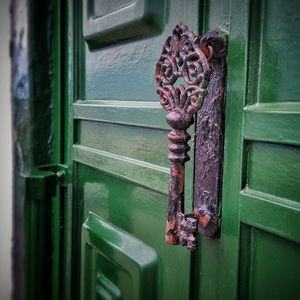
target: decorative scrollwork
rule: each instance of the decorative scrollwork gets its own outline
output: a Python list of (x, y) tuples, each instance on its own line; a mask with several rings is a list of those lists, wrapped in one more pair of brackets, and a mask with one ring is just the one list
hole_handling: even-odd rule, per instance
[(156, 74), (157, 92), (160, 97), (160, 102), (163, 108), (169, 112), (166, 118), (168, 124), (174, 129), (168, 134), (169, 144), (169, 159), (171, 163), (170, 172), (169, 197), (168, 218), (166, 229), (166, 241), (170, 244), (180, 244), (186, 246), (191, 250), (196, 250), (196, 242), (195, 235), (197, 228), (197, 219), (192, 215), (188, 217), (184, 215), (183, 211), (184, 195), (184, 178), (185, 164), (189, 159), (188, 152), (190, 149), (188, 142), (191, 136), (186, 132), (194, 121), (193, 116), (201, 107), (205, 96), (211, 72), (208, 60), (200, 47), (201, 39), (188, 30), (187, 26), (182, 23), (178, 23), (173, 31), (172, 35), (165, 42), (161, 56), (156, 66)]
[[(167, 39), (163, 47), (162, 53), (156, 66), (156, 83), (161, 105), (167, 112), (166, 121), (173, 129), (168, 133), (169, 145), (170, 174), (169, 191), (168, 214), (166, 229), (166, 243), (171, 244), (180, 244), (193, 251), (196, 249), (196, 234), (197, 230), (210, 239), (218, 235), (220, 220), (219, 199), (222, 177), (223, 138), (224, 122), (223, 110), (227, 44), (226, 33), (219, 30), (211, 30), (200, 38), (188, 30), (187, 26), (180, 22), (176, 26), (171, 35)], [(190, 159), (188, 153), (190, 149), (188, 142), (191, 138), (187, 131), (194, 121), (194, 114), (201, 108), (197, 114), (196, 157), (195, 177), (194, 210), (188, 214), (184, 214), (184, 199), (185, 163)]]
[[(190, 31), (185, 24), (180, 22), (175, 27), (172, 34), (168, 38), (163, 46), (163, 50), (160, 58), (156, 66), (156, 74), (157, 92), (160, 97), (162, 107), (168, 111), (175, 111), (188, 116), (181, 118), (191, 120), (192, 115), (202, 106), (203, 100), (207, 92), (206, 90), (211, 72), (208, 61), (204, 53), (200, 47), (200, 38)], [(175, 82), (181, 79), (181, 83), (174, 87)]]

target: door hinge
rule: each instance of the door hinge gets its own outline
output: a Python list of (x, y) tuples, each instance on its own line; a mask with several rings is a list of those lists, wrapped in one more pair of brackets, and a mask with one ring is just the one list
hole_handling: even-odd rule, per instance
[(62, 164), (50, 164), (48, 165), (43, 165), (32, 168), (29, 173), (25, 174), (21, 174), (22, 182), (23, 185), (21, 189), (23, 191), (23, 195), (26, 200), (51, 200), (56, 194), (58, 186), (66, 187), (66, 180), (67, 166)]

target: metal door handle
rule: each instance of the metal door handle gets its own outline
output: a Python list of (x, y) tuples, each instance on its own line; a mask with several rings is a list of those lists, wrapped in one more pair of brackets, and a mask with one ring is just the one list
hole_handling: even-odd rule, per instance
[[(191, 137), (186, 131), (194, 122), (194, 115), (203, 105), (204, 99), (210, 98), (210, 102), (218, 101), (223, 103), (217, 105), (217, 111), (223, 104), (224, 78), (226, 47), (226, 39), (217, 31), (211, 31), (201, 38), (192, 33), (181, 21), (175, 27), (172, 34), (167, 39), (163, 47), (162, 53), (156, 66), (156, 76), (157, 92), (160, 97), (160, 102), (163, 108), (168, 111), (166, 121), (173, 129), (168, 133), (169, 145), (169, 159), (171, 163), (170, 172), (168, 214), (166, 229), (166, 243), (171, 244), (181, 244), (191, 250), (196, 250), (196, 234), (197, 228), (201, 231), (209, 229), (204, 235), (211, 237), (215, 236), (219, 226), (218, 200), (213, 199), (216, 205), (209, 205), (204, 196), (194, 200), (194, 211), (189, 214), (184, 214), (184, 183), (185, 163), (190, 159), (187, 153), (190, 149), (188, 142)], [(220, 188), (220, 181), (217, 185), (213, 184), (214, 191), (206, 191), (209, 195), (218, 198)], [(223, 86), (214, 87), (212, 92), (210, 87), (212, 78)], [(223, 139), (219, 138), (218, 149), (214, 149), (211, 154), (215, 155), (216, 150), (220, 151)], [(221, 168), (214, 163), (213, 168), (218, 168), (217, 175), (219, 179)], [(221, 137), (221, 125), (217, 134)], [(208, 183), (202, 180), (205, 186)], [(180, 82), (175, 86), (176, 81)], [(210, 117), (205, 121), (210, 121)]]

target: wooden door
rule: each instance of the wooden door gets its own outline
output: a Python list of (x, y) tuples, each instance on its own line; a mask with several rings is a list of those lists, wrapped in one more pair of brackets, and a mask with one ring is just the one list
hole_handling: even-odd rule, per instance
[[(197, 2), (178, 2), (140, 0), (136, 1), (95, 1), (87, 0), (69, 6), (69, 28), (72, 37), (68, 42), (68, 70), (73, 70), (67, 84), (71, 85), (67, 95), (70, 101), (70, 129), (75, 140), (69, 139), (68, 149), (73, 173), (73, 194), (69, 196), (71, 200), (72, 221), (69, 215), (72, 251), (72, 274), (71, 278), (72, 286), (71, 297), (83, 299), (188, 299), (190, 291), (190, 268), (191, 254), (181, 247), (168, 247), (164, 241), (169, 174), (169, 164), (167, 154), (167, 133), (169, 129), (165, 121), (165, 113), (160, 105), (155, 86), (155, 65), (161, 52), (163, 43), (179, 19), (188, 22), (192, 30), (198, 31), (198, 12), (199, 6)], [(187, 188), (190, 206), (192, 202), (192, 162), (188, 173)]]
[(299, 213), (300, 187), (300, 154), (299, 150), (300, 138), (300, 87), (298, 83), (300, 76), (300, 67), (299, 53), (300, 35), (299, 2), (274, 0), (262, 1), (232, 1), (229, 35), (229, 48), (228, 65), (225, 155), (222, 212), (221, 259), (222, 271), (219, 283), (221, 290), (219, 297), (226, 299), (240, 298), (245, 299), (295, 299), (299, 297), (300, 243), (300, 217)]
[[(253, 1), (230, 1), (222, 4), (211, 1), (205, 7), (205, 30), (221, 25), (228, 29), (228, 58), (227, 62), (225, 150), (222, 201), (222, 219), (220, 240), (210, 241), (202, 238), (199, 242), (200, 248), (196, 255), (195, 287), (197, 299), (295, 299), (299, 298), (300, 238), (299, 190), (300, 184), (300, 154), (299, 150), (300, 138), (300, 85), (298, 84), (300, 76), (299, 66), (300, 22), (299, 16), (300, 6), (297, 1), (281, 1), (277, 0)], [(225, 12), (230, 11), (230, 16)]]
[[(299, 49), (300, 33), (299, 4), (295, 1), (189, 1), (98, 1), (86, 0), (67, 3), (66, 33), (66, 126), (68, 134), (65, 153), (72, 175), (65, 211), (65, 297), (76, 299), (295, 299), (299, 292), (300, 248), (299, 213), (300, 161), (299, 106), (300, 94)], [(169, 173), (167, 155), (167, 125), (155, 91), (154, 71), (163, 43), (178, 21), (184, 21), (196, 34), (219, 26), (228, 32), (228, 56), (226, 94), (226, 120), (221, 234), (219, 239), (213, 240), (198, 237), (198, 250), (194, 255), (179, 246), (166, 246), (164, 239)], [(192, 210), (193, 160), (187, 165), (186, 184), (186, 209)]]

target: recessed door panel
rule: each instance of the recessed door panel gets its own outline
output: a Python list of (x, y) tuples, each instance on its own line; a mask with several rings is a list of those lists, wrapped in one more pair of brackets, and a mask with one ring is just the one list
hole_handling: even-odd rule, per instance
[[(89, 213), (82, 230), (82, 292), (81, 300), (98, 299), (152, 299), (156, 297), (156, 283), (155, 278), (157, 275), (157, 255), (155, 251), (145, 244), (132, 236), (105, 221), (93, 213)], [(149, 286), (149, 282), (154, 283)]]
[[(74, 171), (73, 214), (73, 223), (74, 261), (81, 260), (82, 264), (75, 267), (73, 281), (77, 286), (81, 286), (81, 299), (119, 299), (188, 299), (190, 292), (191, 254), (183, 248), (169, 246), (164, 242), (169, 177), (168, 146), (167, 133), (169, 128), (165, 121), (166, 114), (161, 107), (156, 92), (154, 77), (155, 64), (160, 54), (163, 43), (177, 22), (186, 20), (192, 30), (198, 32), (198, 3), (186, 1), (158, 1), (138, 0), (134, 1), (83, 1), (74, 6), (77, 16), (82, 17), (82, 23), (76, 20), (75, 25), (79, 33), (75, 40), (78, 46), (74, 61), (77, 71), (77, 95), (74, 100), (73, 110), (74, 130), (74, 142), (72, 146), (72, 154)], [(187, 168), (186, 192), (190, 211), (192, 205), (193, 159)], [(151, 276), (143, 275), (147, 264), (147, 251), (155, 254)], [(126, 257), (134, 254), (139, 255), (140, 261), (136, 262), (136, 258)], [(122, 236), (119, 241), (111, 240), (112, 236)], [(108, 227), (111, 236), (105, 236)], [(129, 263), (123, 264), (124, 256)], [(193, 127), (189, 133), (193, 136)], [(79, 296), (74, 292), (74, 298)]]
[(113, 44), (126, 40), (139, 39), (159, 34), (163, 29), (165, 21), (166, 4), (166, 0), (124, 0), (83, 0), (83, 29), (84, 37), (90, 48), (94, 49)]
[[(154, 79), (156, 59), (160, 56), (162, 45), (178, 21), (186, 21), (192, 31), (198, 32), (198, 1), (175, 1), (170, 2), (159, 0), (137, 0), (136, 2), (99, 18), (89, 18), (83, 13), (83, 33), (86, 38), (81, 40), (81, 45), (84, 49), (83, 53), (84, 61), (82, 67), (84, 74), (84, 86), (82, 87), (85, 98), (90, 100), (153, 101), (158, 101)], [(89, 2), (83, 1), (82, 8), (84, 13)], [(91, 39), (89, 34), (91, 29)], [(97, 44), (94, 48), (93, 43)], [(105, 41), (109, 42), (108, 46)]]
[(247, 91), (255, 93), (248, 99), (264, 103), (285, 102), (298, 102), (300, 97), (300, 87), (297, 82), (300, 75), (299, 61), (297, 58), (300, 53), (299, 47), (300, 35), (300, 24), (298, 2), (297, 0), (289, 1), (288, 5), (283, 5), (282, 1), (275, 0), (261, 1), (251, 0), (250, 25), (249, 56), (251, 64), (249, 64), (250, 78), (251, 82)]
[(300, 290), (299, 282), (300, 258), (299, 254), (300, 248), (299, 244), (255, 228), (246, 226), (242, 226), (243, 237), (242, 246), (241, 277), (242, 277), (240, 290), (242, 299), (295, 299), (295, 296), (299, 294)]

